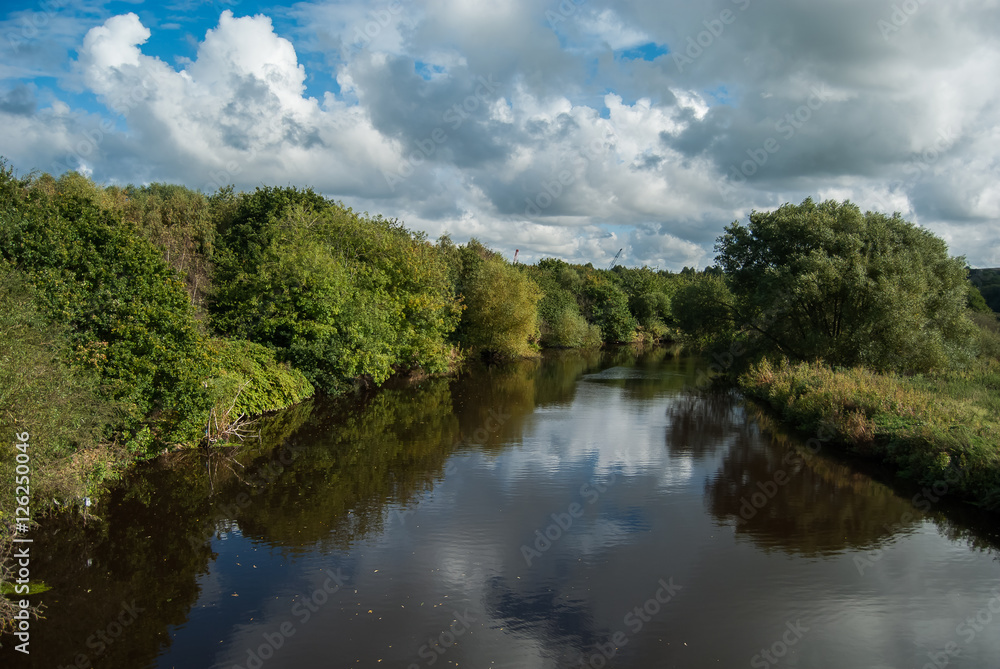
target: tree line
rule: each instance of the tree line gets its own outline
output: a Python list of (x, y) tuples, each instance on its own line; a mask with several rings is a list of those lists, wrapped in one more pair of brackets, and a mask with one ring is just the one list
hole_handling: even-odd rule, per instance
[[(338, 395), (362, 386), (378, 386), (394, 375), (434, 376), (452, 373), (465, 358), (503, 360), (533, 354), (543, 347), (596, 347), (606, 343), (649, 342), (676, 335), (670, 308), (671, 295), (690, 278), (648, 268), (603, 270), (548, 258), (532, 266), (514, 264), (476, 240), (457, 245), (446, 236), (434, 241), (393, 219), (357, 212), (308, 188), (264, 187), (241, 193), (228, 186), (210, 195), (172, 184), (99, 185), (79, 173), (18, 175), (8, 163), (0, 161), (0, 399), (0, 428), (6, 435), (30, 429), (38, 446), (36, 488), (41, 499), (82, 499), (129, 463), (170, 449), (239, 436), (242, 418), (286, 407), (318, 393)], [(4, 457), (0, 470), (14, 459)]]
[(719, 240), (717, 267), (673, 273), (648, 267), (601, 269), (548, 257), (532, 265), (516, 264), (474, 239), (462, 245), (409, 230), (398, 220), (355, 211), (308, 188), (260, 187), (245, 193), (227, 187), (209, 195), (171, 184), (102, 186), (77, 173), (20, 175), (0, 161), (0, 348), (0, 427), (6, 435), (29, 428), (41, 448), (37, 486), (44, 498), (81, 498), (128, 463), (174, 448), (239, 436), (241, 419), (294, 404), (317, 393), (335, 395), (382, 384), (393, 375), (448, 375), (466, 358), (513, 359), (548, 347), (579, 348), (679, 340), (703, 349), (738, 340), (748, 351), (885, 370), (922, 371), (958, 364), (976, 355), (977, 330), (967, 314), (969, 306), (987, 310), (960, 260), (949, 257), (943, 241), (897, 217), (861, 212), (851, 203), (805, 203), (751, 216), (749, 226), (734, 223)]

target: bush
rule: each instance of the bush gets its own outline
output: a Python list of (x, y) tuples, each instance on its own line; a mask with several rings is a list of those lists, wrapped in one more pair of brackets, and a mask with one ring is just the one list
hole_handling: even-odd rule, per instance
[(629, 309), (627, 296), (624, 291), (608, 279), (595, 274), (589, 276), (585, 279), (583, 291), (589, 321), (598, 325), (606, 343), (620, 343), (633, 341), (638, 324)]
[(136, 235), (132, 227), (99, 205), (99, 193), (81, 177), (65, 177), (56, 183), (73, 186), (50, 196), (45, 180), (15, 179), (10, 169), (0, 170), (0, 257), (14, 263), (37, 289), (39, 306), (44, 316), (68, 330), (75, 363), (95, 369), (104, 383), (104, 395), (121, 404), (125, 414), (116, 429), (123, 439), (130, 439), (148, 425), (157, 441), (173, 445), (195, 441), (211, 401), (203, 384), (209, 373), (208, 360), (196, 329), (193, 310), (182, 282), (153, 245)]
[(671, 298), (663, 292), (647, 292), (630, 299), (630, 310), (639, 323), (644, 327), (649, 328), (664, 324), (669, 320), (671, 313)]
[(574, 348), (592, 348), (599, 347), (602, 342), (602, 335), (599, 327), (588, 323), (574, 306), (565, 309), (557, 315), (549, 327), (548, 335), (543, 334), (542, 340), (547, 346)]
[(463, 315), (462, 326), (463, 343), (472, 349), (504, 358), (510, 358), (530, 355), (534, 351), (532, 344), (539, 340), (538, 321), (538, 305), (542, 294), (536, 283), (527, 276), (498, 257), (488, 257), (469, 272), (463, 286), (463, 296), (466, 309)]
[[(116, 406), (102, 398), (99, 379), (94, 370), (70, 366), (66, 361), (70, 348), (70, 334), (66, 329), (49, 323), (34, 306), (36, 297), (23, 275), (5, 263), (0, 263), (0, 373), (0, 433), (5, 435), (0, 445), (0, 488), (14, 492), (15, 458), (13, 435), (25, 432), (29, 434), (32, 480), (33, 508), (48, 507), (54, 498), (64, 505), (92, 494), (107, 476), (113, 476), (117, 469), (116, 456), (101, 443), (106, 430), (116, 417)], [(0, 499), (0, 523), (12, 518), (14, 494), (9, 494)]]
[(979, 312), (970, 314), (970, 318), (977, 327), (976, 340), (976, 346), (980, 356), (1000, 360), (1000, 318), (994, 313), (984, 313)]
[(878, 373), (860, 367), (834, 370), (821, 363), (773, 364), (764, 359), (740, 376), (739, 383), (747, 394), (768, 403), (790, 424), (811, 434), (827, 432), (859, 454), (880, 459), (894, 467), (900, 475), (923, 485), (936, 485), (947, 480), (950, 490), (990, 509), (1000, 509), (1000, 457), (995, 446), (1000, 440), (1000, 423), (996, 419), (996, 395), (990, 388), (999, 377), (995, 366), (973, 371), (970, 379), (953, 374), (921, 378)]
[(420, 235), (408, 232), (398, 221), (358, 214), (309, 192), (292, 189), (260, 189), (221, 202), (226, 219), (219, 222), (224, 230), (216, 256), (215, 293), (210, 308), (212, 326), (224, 335), (272, 346), (280, 359), (302, 370), (312, 384), (330, 394), (345, 391), (361, 377), (380, 385), (394, 372), (419, 369), (432, 374), (446, 371), (453, 357), (448, 337), (458, 322), (460, 309), (454, 298), (446, 258)]
[(200, 193), (178, 185), (153, 183), (142, 187), (130, 186), (122, 190), (111, 187), (106, 189), (105, 205), (120, 213), (123, 219), (136, 227), (137, 231), (160, 250), (164, 259), (183, 279), (192, 303), (200, 310), (205, 309), (211, 288), (211, 271), (216, 235), (208, 199)]
[(311, 397), (315, 389), (302, 372), (276, 360), (274, 351), (264, 346), (247, 341), (216, 339), (211, 341), (209, 347), (212, 352), (218, 375), (215, 380), (221, 392), (216, 396), (216, 407), (224, 406), (231, 407), (231, 413), (235, 415), (254, 416), (288, 407)]

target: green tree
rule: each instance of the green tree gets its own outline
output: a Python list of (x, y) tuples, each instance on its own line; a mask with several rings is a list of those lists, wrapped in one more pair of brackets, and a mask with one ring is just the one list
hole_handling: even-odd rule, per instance
[(119, 212), (125, 221), (132, 223), (143, 236), (161, 250), (164, 260), (183, 278), (192, 303), (200, 310), (205, 309), (210, 291), (211, 266), (216, 234), (208, 199), (200, 193), (178, 185), (154, 183), (143, 186), (129, 186), (123, 189), (109, 187), (105, 189), (103, 199), (104, 207)]
[(974, 329), (965, 314), (967, 295), (964, 261), (949, 256), (944, 242), (930, 232), (905, 221), (897, 214), (863, 213), (853, 203), (828, 201), (818, 204), (807, 198), (801, 205), (787, 204), (772, 212), (752, 212), (748, 226), (735, 221), (719, 239), (715, 250), (734, 297), (731, 315), (738, 326), (764, 340), (769, 348), (798, 359), (821, 358), (836, 365), (865, 365), (878, 370), (922, 371), (944, 366), (969, 354)]
[(305, 191), (293, 189), (262, 189), (234, 197), (226, 192), (213, 201), (221, 208), (220, 225), (224, 231), (216, 257), (215, 292), (210, 309), (213, 326), (222, 334), (274, 347), (280, 359), (300, 368), (315, 386), (328, 393), (342, 392), (361, 378), (379, 385), (395, 372), (418, 369), (432, 374), (446, 371), (452, 359), (452, 346), (447, 339), (458, 323), (460, 310), (450, 282), (448, 258), (419, 234), (410, 233), (398, 221), (364, 215)]
[(993, 311), (987, 303), (979, 289), (970, 283), (967, 287), (967, 307), (974, 312), (990, 314)]
[[(69, 364), (67, 360), (72, 349), (69, 330), (52, 323), (41, 314), (36, 305), (37, 296), (24, 275), (5, 262), (0, 262), (0, 370), (0, 432), (5, 436), (0, 446), (0, 489), (14, 491), (15, 457), (13, 434), (29, 433), (33, 475), (31, 484), (34, 494), (32, 508), (49, 506), (54, 498), (64, 505), (81, 499), (113, 472), (112, 458), (102, 444), (105, 431), (116, 417), (117, 407), (102, 397), (99, 377), (94, 370)], [(0, 503), (0, 521), (12, 517), (14, 495), (7, 495)]]
[(674, 295), (672, 306), (674, 319), (678, 327), (694, 341), (702, 345), (727, 340), (734, 336), (732, 313), (734, 299), (723, 278), (713, 275), (702, 274), (686, 277), (682, 285)]
[(602, 339), (599, 327), (588, 323), (580, 312), (578, 301), (574, 291), (578, 292), (582, 282), (577, 271), (563, 261), (551, 258), (540, 260), (536, 265), (523, 268), (542, 290), (543, 296), (538, 305), (540, 337), (540, 343), (547, 347), (579, 348), (600, 346)]
[(64, 175), (50, 194), (51, 179), (15, 178), (11, 169), (0, 169), (0, 257), (14, 264), (37, 290), (39, 307), (47, 319), (69, 330), (75, 363), (96, 369), (102, 380), (107, 396), (122, 405), (125, 415), (118, 427), (120, 435), (127, 440), (148, 427), (161, 443), (188, 443), (197, 438), (212, 400), (203, 384), (210, 368), (194, 318), (194, 313), (182, 281), (164, 261), (159, 250), (140, 236), (116, 214), (101, 207), (101, 191), (81, 175)]
[(600, 327), (605, 343), (620, 343), (632, 341), (638, 323), (629, 309), (628, 296), (618, 285), (605, 276), (593, 272), (584, 281), (583, 294), (588, 320)]
[(462, 341), (468, 348), (502, 358), (510, 358), (529, 355), (533, 352), (532, 344), (538, 340), (538, 304), (542, 297), (542, 293), (537, 284), (526, 274), (508, 264), (500, 257), (492, 255), (473, 263), (473, 267), (467, 271), (462, 287), (465, 309), (462, 320)]

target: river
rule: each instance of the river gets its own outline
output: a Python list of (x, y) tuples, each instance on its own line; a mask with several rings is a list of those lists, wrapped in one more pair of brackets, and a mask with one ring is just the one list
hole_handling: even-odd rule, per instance
[(695, 386), (705, 362), (659, 349), (642, 353), (625, 350), (548, 353), (542, 359), (388, 388), (358, 400), (306, 402), (261, 423), (261, 441), (212, 452), (180, 452), (138, 467), (97, 506), (87, 523), (50, 519), (34, 532), (32, 575), (53, 588), (43, 595), (46, 619), (33, 624), (30, 660), (6, 647), (0, 651), (3, 666), (222, 669), (470, 667), (476, 669), (731, 667), (966, 667), (980, 669), (1000, 665), (1000, 568), (996, 519), (952, 502), (944, 491), (900, 486), (872, 467), (840, 457), (827, 441), (789, 436), (732, 392), (702, 393)]

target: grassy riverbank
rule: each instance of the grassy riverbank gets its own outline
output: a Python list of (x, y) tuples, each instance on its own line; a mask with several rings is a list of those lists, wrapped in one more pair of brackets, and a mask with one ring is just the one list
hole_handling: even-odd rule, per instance
[(749, 395), (774, 409), (781, 419), (810, 438), (835, 441), (860, 454), (883, 461), (905, 478), (994, 510), (1000, 509), (1000, 330), (996, 315), (970, 280), (965, 258), (951, 256), (943, 239), (899, 216), (863, 210), (849, 202), (815, 202), (808, 198), (799, 205), (786, 204), (771, 212), (752, 212), (747, 223), (733, 222), (716, 241), (718, 272), (707, 272), (674, 298), (675, 317), (689, 344), (712, 353), (718, 367)]
[[(738, 385), (749, 396), (773, 408), (785, 422), (809, 436), (833, 434), (833, 440), (853, 452), (879, 460), (893, 468), (899, 476), (931, 488), (932, 496), (953, 495), (993, 511), (1000, 511), (1000, 359), (986, 352), (964, 368), (914, 375), (875, 372), (861, 367), (834, 369), (822, 363), (759, 362), (738, 377)], [(1000, 351), (1000, 336), (996, 320), (985, 321), (980, 337), (984, 351)]]

